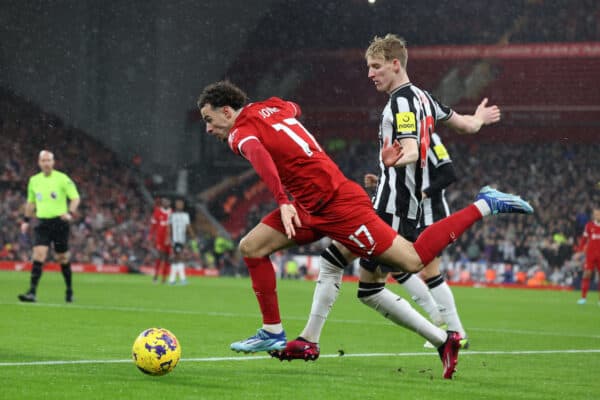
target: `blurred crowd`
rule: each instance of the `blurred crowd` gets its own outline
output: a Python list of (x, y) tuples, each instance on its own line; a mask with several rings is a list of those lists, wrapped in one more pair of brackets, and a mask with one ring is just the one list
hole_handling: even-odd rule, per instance
[(150, 207), (140, 193), (137, 177), (131, 167), (120, 162), (112, 151), (78, 129), (64, 125), (59, 118), (26, 101), (5, 89), (0, 89), (0, 151), (4, 156), (0, 166), (0, 259), (19, 260), (30, 260), (32, 233), (21, 234), (18, 228), (26, 197), (27, 182), (30, 176), (38, 172), (37, 160), (40, 149), (48, 149), (55, 154), (56, 163), (55, 168), (68, 174), (77, 185), (82, 199), (81, 206), (72, 227), (70, 247), (74, 262), (102, 264), (127, 264), (145, 258), (149, 251), (147, 240), (148, 219)]
[[(139, 168), (135, 163), (131, 165), (121, 162), (114, 153), (81, 130), (64, 125), (60, 118), (46, 112), (36, 105), (24, 100), (9, 90), (0, 88), (0, 152), (5, 155), (0, 165), (0, 260), (30, 261), (33, 233), (22, 234), (19, 229), (26, 197), (27, 184), (30, 176), (39, 172), (37, 161), (40, 149), (48, 149), (54, 153), (56, 161), (55, 168), (68, 174), (77, 185), (82, 201), (74, 222), (71, 226), (70, 249), (73, 262), (100, 265), (127, 265), (133, 272), (143, 265), (153, 265), (157, 254), (149, 237), (151, 214), (155, 205), (149, 197), (143, 195), (144, 185)], [(231, 239), (196, 228), (197, 237), (189, 238), (189, 245), (184, 248), (184, 258), (189, 266), (218, 268), (227, 274), (236, 274), (241, 270), (238, 256), (232, 251), (235, 246)]]
[[(311, 48), (334, 49), (362, 47), (371, 37), (373, 32), (397, 32), (407, 39), (409, 46), (434, 45), (492, 44), (507, 41), (511, 43), (593, 41), (600, 40), (600, 2), (593, 0), (508, 0), (500, 2), (475, 2), (467, 0), (444, 2), (433, 0), (423, 0), (419, 2), (401, 2), (397, 1), (377, 2), (371, 5), (366, 1), (355, 1), (341, 5), (317, 0), (305, 0), (301, 2), (285, 2), (285, 7), (274, 7), (271, 13), (266, 13), (254, 31), (250, 33), (246, 47), (254, 49), (304, 49)], [(304, 11), (309, 8), (315, 11), (310, 13)], [(271, 32), (283, 32), (275, 36)]]
[[(531, 201), (536, 210), (535, 216), (502, 216), (488, 219), (478, 223), (444, 253), (445, 265), (452, 265), (451, 279), (460, 280), (460, 274), (467, 267), (482, 280), (486, 265), (509, 264), (518, 270), (502, 270), (500, 279), (511, 282), (519, 271), (531, 276), (541, 271), (551, 283), (571, 284), (577, 279), (582, 261), (575, 256), (574, 249), (594, 206), (600, 205), (600, 160), (597, 156), (600, 144), (578, 144), (573, 141), (517, 144), (474, 142), (470, 144), (451, 142), (447, 144), (460, 180), (449, 188), (447, 196), (452, 209), (456, 210), (470, 204), (481, 186), (488, 184), (519, 194)], [(18, 224), (22, 215), (28, 177), (38, 172), (37, 157), (41, 148), (55, 152), (57, 169), (68, 173), (77, 184), (82, 198), (82, 204), (72, 228), (71, 247), (73, 261), (81, 263), (129, 265), (133, 270), (141, 265), (152, 265), (155, 255), (152, 243), (148, 242), (149, 220), (154, 205), (143, 194), (139, 169), (123, 163), (109, 150), (83, 132), (63, 124), (61, 120), (6, 90), (0, 90), (0, 151), (5, 155), (0, 165), (0, 260), (29, 261), (32, 235), (19, 233)], [(238, 275), (246, 272), (234, 243), (276, 205), (264, 193), (266, 189), (254, 174), (246, 174), (241, 178), (233, 179), (206, 200), (208, 209), (225, 224), (244, 202), (250, 203), (239, 231), (234, 232), (233, 239), (198, 229), (199, 237), (191, 238), (185, 253), (188, 265), (217, 268), (224, 274)], [(326, 144), (328, 152), (350, 178), (362, 184), (365, 172), (377, 173), (377, 143), (347, 141), (339, 138)], [(284, 264), (289, 263), (291, 254), (318, 255), (327, 243), (319, 242), (275, 255)]]
[[(453, 159), (459, 180), (448, 189), (447, 196), (451, 210), (457, 210), (471, 203), (481, 187), (488, 184), (510, 192), (518, 193), (531, 202), (536, 211), (534, 216), (504, 215), (485, 219), (466, 232), (459, 240), (447, 249), (444, 255), (444, 263), (452, 280), (465, 280), (463, 272), (468, 273), (468, 279), (481, 281), (489, 279), (484, 274), (491, 264), (499, 267), (494, 280), (507, 283), (520, 282), (522, 273), (528, 279), (542, 273), (547, 283), (572, 285), (578, 278), (582, 265), (574, 250), (594, 206), (600, 205), (600, 159), (595, 156), (600, 150), (600, 145), (549, 143), (513, 144), (491, 143), (462, 144), (451, 142), (447, 146)], [(365, 172), (378, 173), (377, 159), (378, 143), (337, 142), (329, 152), (348, 177), (362, 185)], [(277, 206), (274, 202), (254, 204), (247, 215), (246, 231), (252, 228), (265, 215)], [(283, 266), (293, 254), (320, 254), (325, 244), (319, 242), (291, 250), (281, 257)]]
[(536, 210), (534, 216), (503, 216), (487, 219), (468, 232), (448, 251), (448, 255), (456, 261), (487, 263), (515, 263), (531, 277), (541, 270), (550, 282), (570, 284), (578, 277), (582, 263), (574, 258), (574, 250), (594, 207), (600, 205), (600, 175), (600, 161), (595, 155), (600, 149), (600, 145), (555, 143), (504, 144), (449, 145), (460, 180), (449, 191), (450, 204), (454, 210), (467, 205), (482, 185), (489, 184), (496, 185), (502, 189), (520, 194), (531, 202)]

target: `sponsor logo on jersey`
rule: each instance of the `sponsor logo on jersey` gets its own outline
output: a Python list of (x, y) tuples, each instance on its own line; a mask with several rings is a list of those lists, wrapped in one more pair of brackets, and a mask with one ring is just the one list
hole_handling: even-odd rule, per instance
[(397, 132), (406, 133), (415, 132), (416, 130), (415, 114), (412, 112), (400, 112), (396, 114), (396, 120)]

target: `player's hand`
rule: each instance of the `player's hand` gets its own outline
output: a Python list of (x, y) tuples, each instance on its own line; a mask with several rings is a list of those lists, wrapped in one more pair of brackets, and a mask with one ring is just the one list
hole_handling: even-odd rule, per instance
[(479, 119), (482, 123), (482, 125), (487, 125), (495, 123), (499, 121), (501, 117), (501, 113), (499, 107), (495, 105), (487, 106), (488, 98), (484, 98), (477, 108), (475, 112), (475, 117)]
[(26, 234), (28, 230), (29, 226), (29, 223), (27, 222), (22, 222), (20, 225), (20, 230), (22, 234)]
[(69, 212), (68, 212), (64, 214), (59, 217), (64, 221), (65, 221), (69, 222), (73, 220), (73, 217), (71, 213)]
[(364, 175), (364, 184), (365, 188), (369, 188), (368, 189), (376, 187), (378, 183), (378, 178), (376, 175), (369, 173), (368, 173)]
[(296, 209), (292, 204), (284, 204), (280, 206), (280, 210), (282, 223), (284, 227), (286, 236), (291, 239), (296, 235), (295, 227), (301, 227), (301, 222)]
[(394, 143), (390, 145), (388, 138), (384, 138), (383, 146), (381, 152), (381, 156), (383, 164), (387, 167), (391, 167), (395, 165), (400, 158), (404, 155), (402, 151), (402, 146), (398, 140), (394, 140)]

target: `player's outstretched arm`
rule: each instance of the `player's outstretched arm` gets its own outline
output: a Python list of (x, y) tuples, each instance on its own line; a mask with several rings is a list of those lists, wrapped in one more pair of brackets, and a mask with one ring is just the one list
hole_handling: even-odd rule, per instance
[(478, 106), (474, 114), (472, 115), (464, 115), (454, 112), (451, 116), (445, 123), (458, 133), (465, 134), (473, 134), (478, 132), (483, 126), (497, 123), (501, 118), (501, 112), (499, 107), (495, 105), (487, 106), (488, 99), (484, 98)]

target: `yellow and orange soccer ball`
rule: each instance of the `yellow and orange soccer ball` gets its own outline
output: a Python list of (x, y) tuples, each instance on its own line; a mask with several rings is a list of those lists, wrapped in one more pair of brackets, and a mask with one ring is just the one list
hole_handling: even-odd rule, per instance
[(162, 328), (149, 328), (140, 333), (133, 345), (132, 354), (133, 360), (139, 370), (146, 374), (156, 376), (165, 375), (173, 370), (181, 358), (181, 348), (179, 342), (173, 333), (166, 329)]

